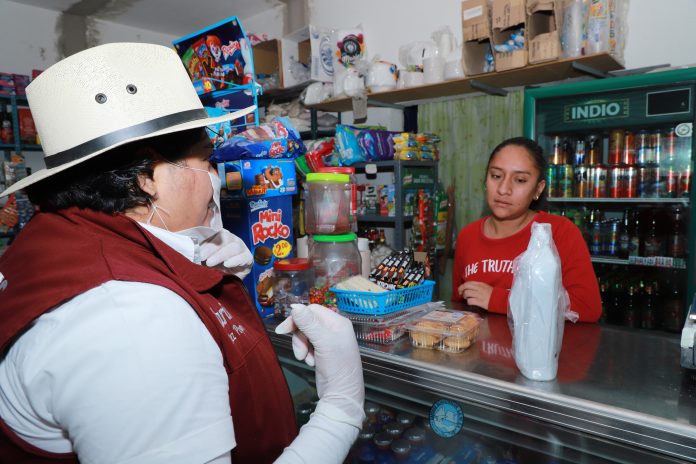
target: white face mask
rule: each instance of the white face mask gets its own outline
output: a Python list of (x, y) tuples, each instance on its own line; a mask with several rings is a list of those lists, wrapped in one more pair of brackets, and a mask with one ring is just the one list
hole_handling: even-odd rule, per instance
[[(223, 225), (221, 216), (220, 201), (221, 183), (219, 178), (214, 174), (207, 170), (198, 168), (194, 168), (169, 162), (171, 164), (177, 167), (191, 170), (204, 172), (208, 174), (212, 189), (213, 213), (214, 213), (209, 226), (203, 225), (179, 231), (175, 233), (193, 238), (200, 243), (212, 237), (223, 229)], [(147, 221), (148, 225), (156, 213), (158, 217), (163, 224), (165, 229), (169, 231), (163, 218), (159, 211), (169, 214), (164, 208), (159, 207), (150, 201), (153, 211)]]

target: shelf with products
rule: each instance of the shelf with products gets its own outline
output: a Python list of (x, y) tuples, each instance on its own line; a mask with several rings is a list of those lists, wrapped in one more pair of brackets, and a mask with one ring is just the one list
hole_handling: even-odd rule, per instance
[(676, 198), (587, 198), (573, 197), (563, 198), (553, 197), (546, 200), (551, 203), (595, 203), (618, 204), (675, 204), (688, 205), (690, 201), (688, 197)]
[(685, 258), (662, 257), (664, 256), (654, 257), (632, 256), (627, 259), (599, 256), (592, 256), (591, 259), (592, 263), (604, 264), (629, 265), (633, 266), (656, 267), (670, 269), (679, 269), (683, 270), (687, 269)]
[[(375, 106), (393, 105), (406, 102), (410, 103), (442, 97), (454, 97), (469, 93), (480, 92), (497, 92), (504, 95), (506, 88), (537, 84), (587, 75), (602, 76), (609, 76), (608, 72), (622, 69), (622, 65), (607, 53), (581, 57), (564, 59), (557, 61), (533, 65), (507, 71), (487, 73), (464, 78), (419, 86), (368, 94), (368, 105)], [(313, 109), (335, 112), (352, 111), (352, 98), (345, 97), (330, 100), (307, 106)]]
[[(397, 218), (396, 216), (386, 216), (371, 214), (363, 214), (357, 216), (357, 221), (360, 222), (388, 223), (396, 222)], [(403, 219), (404, 222), (412, 222), (414, 217), (410, 216), (404, 216)]]
[[(0, 135), (5, 142), (0, 144), (0, 150), (7, 152), (12, 151), (19, 153), (23, 151), (42, 151), (41, 145), (36, 144), (36, 131), (34, 127), (29, 113), (20, 117), (20, 112), (29, 111), (28, 101), (26, 96), (7, 95), (0, 95), (0, 131), (4, 130)], [(32, 139), (32, 142), (27, 142), (23, 137)], [(7, 115), (8, 117), (9, 126), (5, 123)], [(8, 139), (12, 142), (6, 143)], [(22, 131), (29, 131), (26, 134)]]

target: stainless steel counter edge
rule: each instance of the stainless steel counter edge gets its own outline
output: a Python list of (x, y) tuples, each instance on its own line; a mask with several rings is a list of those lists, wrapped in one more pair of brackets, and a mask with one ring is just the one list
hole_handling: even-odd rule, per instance
[[(432, 403), (432, 399), (448, 398), (464, 402), (469, 402), (521, 415), (606, 439), (610, 439), (632, 446), (688, 460), (696, 460), (696, 427), (650, 415), (545, 390), (554, 384), (549, 382), (526, 381), (522, 384), (497, 379), (464, 370), (450, 368), (446, 365), (412, 359), (408, 354), (392, 354), (363, 345), (360, 347), (366, 385), (385, 391), (391, 391), (402, 397), (407, 397), (414, 401)], [(275, 347), (287, 357), (292, 358), (291, 338), (286, 335), (278, 335), (273, 332), (276, 322), (267, 322), (268, 333)]]

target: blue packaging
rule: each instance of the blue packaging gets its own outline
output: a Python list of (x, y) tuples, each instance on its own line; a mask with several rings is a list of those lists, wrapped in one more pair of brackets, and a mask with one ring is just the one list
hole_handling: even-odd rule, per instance
[(273, 279), (273, 264), (275, 260), (294, 256), (294, 244), (292, 220), (292, 196), (281, 196), (249, 200), (242, 198), (235, 198), (223, 193), (221, 197), (221, 210), (224, 227), (242, 239), (252, 253), (253, 259), (251, 272), (243, 281), (261, 316), (265, 317), (272, 316), (274, 312)]
[(228, 161), (218, 164), (218, 173), (223, 182), (223, 187), (227, 189), (229, 195), (234, 197), (257, 198), (264, 198), (296, 194), (298, 190), (294, 161), (290, 159), (251, 159), (247, 160)]

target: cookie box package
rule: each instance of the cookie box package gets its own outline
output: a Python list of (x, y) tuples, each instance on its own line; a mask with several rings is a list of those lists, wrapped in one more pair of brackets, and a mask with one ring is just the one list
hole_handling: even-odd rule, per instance
[(218, 164), (218, 174), (223, 181), (223, 185), (231, 196), (242, 197), (251, 199), (256, 198), (265, 198), (297, 194), (297, 184), (294, 160), (288, 159), (250, 159), (244, 160), (230, 161)]
[(262, 317), (272, 316), (274, 312), (273, 277), (273, 264), (276, 259), (282, 259), (294, 255), (292, 217), (292, 195), (252, 199), (233, 197), (223, 191), (221, 198), (221, 209), (224, 227), (242, 239), (250, 250), (253, 256), (252, 271), (244, 278), (244, 283), (258, 310)]
[(241, 23), (237, 17), (231, 17), (172, 42), (177, 52), (189, 74), (196, 90), (199, 95), (210, 92), (229, 89), (242, 85), (253, 85), (253, 58), (250, 46), (245, 34)]
[(428, 309), (428, 305), (421, 305), (386, 315), (373, 315), (342, 312), (340, 314), (350, 319), (353, 325), (357, 340), (359, 340), (386, 345), (391, 344), (395, 342), (407, 333), (407, 325), (414, 319), (426, 313)]
[(432, 311), (411, 320), (407, 325), (412, 346), (422, 348), (427, 348), (456, 353), (462, 352), (471, 346), (478, 337), (481, 318), (475, 313), (442, 309)]

